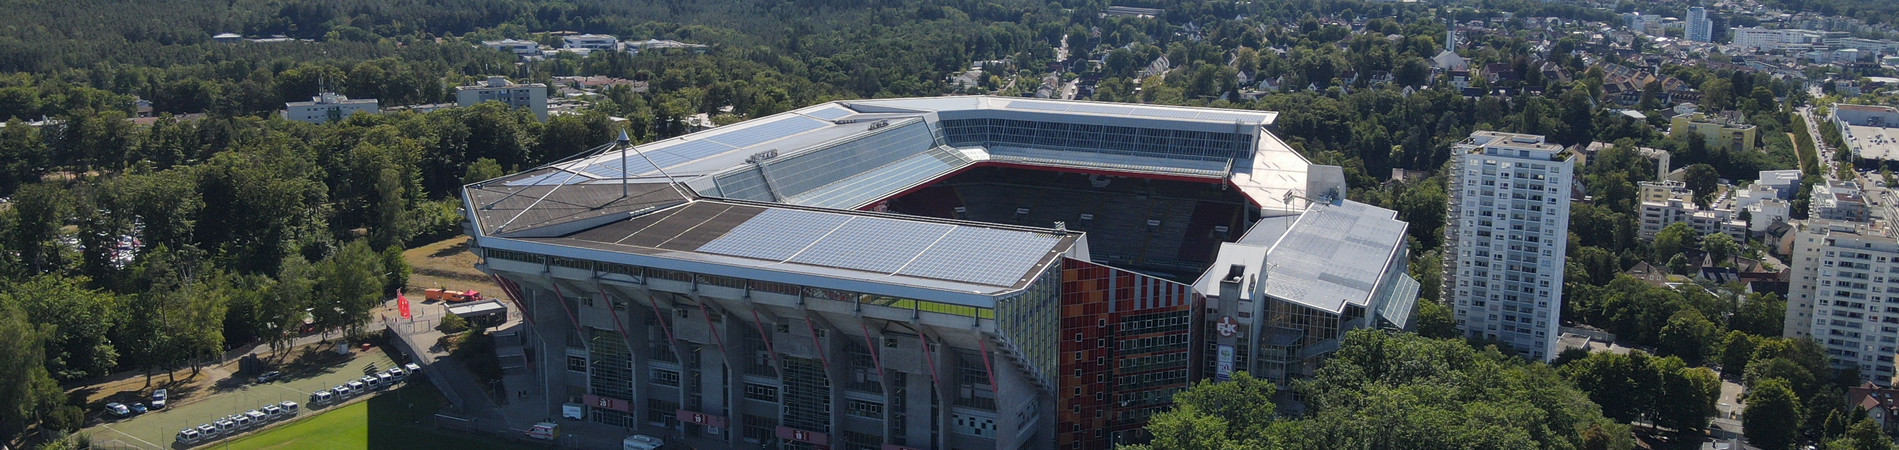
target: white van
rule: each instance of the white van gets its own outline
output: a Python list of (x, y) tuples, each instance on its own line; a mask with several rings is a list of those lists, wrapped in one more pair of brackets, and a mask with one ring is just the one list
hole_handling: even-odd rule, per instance
[(649, 436), (636, 434), (626, 437), (623, 442), (623, 450), (655, 450), (661, 448), (664, 444), (663, 440)]
[(195, 428), (187, 428), (180, 431), (176, 436), (176, 441), (181, 444), (188, 445), (196, 443), (203, 439), (204, 436)]

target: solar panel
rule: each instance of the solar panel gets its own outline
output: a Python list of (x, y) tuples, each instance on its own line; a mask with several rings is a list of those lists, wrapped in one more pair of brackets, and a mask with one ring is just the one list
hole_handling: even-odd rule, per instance
[(591, 180), (591, 178), (563, 171), (556, 171), (543, 175), (531, 177), (505, 183), (508, 186), (528, 186), (551, 185), (560, 185), (572, 183), (578, 183)]
[(965, 163), (949, 160), (934, 154), (920, 154), (910, 158), (793, 196), (789, 199), (789, 203), (837, 208), (849, 208), (944, 175), (958, 168)]
[(827, 120), (832, 120), (852, 114), (854, 112), (844, 108), (834, 106), (819, 110), (807, 113), (807, 115), (820, 118)]
[(707, 140), (693, 140), (679, 143), (655, 149), (641, 148), (642, 153), (656, 165), (663, 168), (670, 167), (734, 150), (731, 146)]
[(743, 148), (792, 135), (806, 132), (833, 125), (829, 122), (798, 116), (787, 116), (771, 122), (720, 133), (716, 129), (712, 131), (715, 135), (704, 138), (704, 140), (716, 142), (738, 148)]
[(783, 261), (851, 219), (850, 216), (793, 210), (769, 209), (730, 230), (725, 234), (698, 248), (699, 252), (775, 261)]
[(826, 266), (882, 273), (893, 273), (955, 227), (951, 225), (864, 217), (857, 217), (841, 226), (836, 230), (790, 260), (797, 263)]
[(1058, 241), (1057, 237), (1033, 233), (974, 227), (962, 227), (950, 233), (948, 237), (928, 249), (927, 253), (898, 272), (903, 275), (1003, 286), (1013, 285), (1020, 280), (1033, 265), (1043, 259)]

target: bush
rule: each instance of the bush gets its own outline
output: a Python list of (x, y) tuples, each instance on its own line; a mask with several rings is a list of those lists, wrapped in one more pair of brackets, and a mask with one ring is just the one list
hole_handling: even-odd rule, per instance
[(469, 329), (470, 325), (466, 320), (456, 315), (450, 314), (445, 316), (437, 326), (436, 329), (448, 334), (460, 333)]

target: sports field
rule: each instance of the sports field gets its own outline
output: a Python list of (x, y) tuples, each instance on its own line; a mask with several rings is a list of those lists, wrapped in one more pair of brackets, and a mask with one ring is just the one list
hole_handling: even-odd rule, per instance
[(229, 449), (392, 449), (445, 448), (482, 450), (486, 449), (507, 450), (529, 448), (491, 439), (479, 440), (443, 433), (429, 427), (429, 418), (444, 403), (440, 394), (429, 383), (414, 383), (365, 401), (332, 410), (256, 435), (230, 442)]

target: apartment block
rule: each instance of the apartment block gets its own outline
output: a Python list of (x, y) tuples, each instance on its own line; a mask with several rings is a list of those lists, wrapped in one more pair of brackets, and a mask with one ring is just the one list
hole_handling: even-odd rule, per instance
[(1568, 191), (1573, 179), (1573, 162), (1561, 146), (1545, 142), (1544, 136), (1480, 131), (1454, 146), (1454, 163), (1449, 184), (1451, 216), (1446, 227), (1447, 248), (1454, 252), (1447, 258), (1443, 298), (1452, 300), (1459, 329), (1469, 337), (1493, 339), (1510, 344), (1521, 355), (1541, 360), (1553, 358), (1556, 352), (1569, 212)]
[(1868, 223), (1816, 219), (1797, 224), (1792, 265), (1793, 269), (1785, 325), (1785, 336), (1798, 338), (1809, 337), (1823, 344), (1835, 368), (1858, 368), (1863, 380), (1887, 385), (1894, 376), (1893, 356), (1899, 345), (1899, 242), (1889, 230)]

